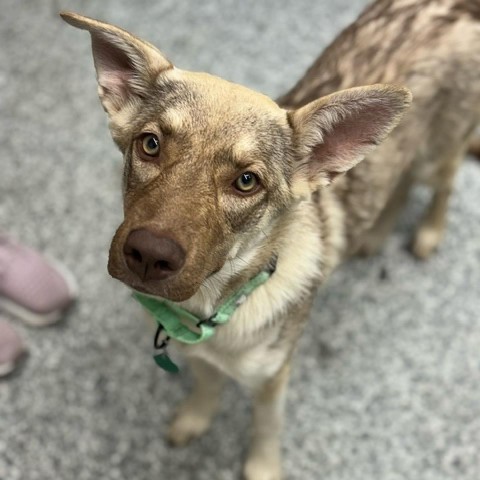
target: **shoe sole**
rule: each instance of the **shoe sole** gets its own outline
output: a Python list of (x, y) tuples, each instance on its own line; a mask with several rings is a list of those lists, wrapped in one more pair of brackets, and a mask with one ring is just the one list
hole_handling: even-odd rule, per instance
[(20, 349), (17, 353), (14, 358), (6, 362), (0, 364), (0, 380), (3, 378), (8, 376), (14, 372), (18, 369), (29, 354), (28, 349), (27, 350), (23, 344)]
[[(41, 313), (35, 312), (5, 297), (0, 296), (0, 310), (1, 310), (21, 320), (31, 326), (38, 327), (49, 326), (59, 321), (67, 307), (46, 313)], [(72, 273), (62, 264), (57, 261), (49, 259), (49, 262), (65, 280), (69, 294), (70, 303), (74, 301), (78, 295), (78, 285)]]
[(16, 362), (14, 361), (10, 361), (0, 365), (0, 378), (8, 375), (14, 371), (16, 364)]

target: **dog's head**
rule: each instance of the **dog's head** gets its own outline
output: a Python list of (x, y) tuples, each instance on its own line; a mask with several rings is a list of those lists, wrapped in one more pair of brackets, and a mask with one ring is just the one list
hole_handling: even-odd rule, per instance
[(187, 72), (176, 68), (153, 46), (114, 26), (71, 13), (65, 13), (61, 16), (70, 24), (90, 32), (101, 101), (109, 117), (112, 136), (125, 157), (124, 192), (124, 220), (112, 240), (109, 262), (109, 273), (135, 289), (177, 301), (192, 297), (202, 283), (261, 236), (267, 234), (275, 220), (295, 202), (328, 185), (335, 177), (356, 165), (398, 122), (410, 99), (409, 91), (401, 88), (381, 85), (346, 90), (315, 101), (295, 111), (284, 110), (264, 95), (207, 74)]

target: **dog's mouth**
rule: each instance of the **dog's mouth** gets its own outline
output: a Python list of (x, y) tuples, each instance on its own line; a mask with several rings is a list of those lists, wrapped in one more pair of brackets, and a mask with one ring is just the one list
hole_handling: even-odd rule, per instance
[(132, 286), (134, 285), (127, 285), (131, 288), (137, 292), (164, 299), (176, 302), (180, 302), (185, 301), (189, 299), (195, 294), (197, 290), (193, 289), (190, 291), (183, 291), (168, 289), (158, 288), (151, 288), (140, 285)]
[(162, 280), (141, 280), (135, 273), (130, 271), (126, 265), (118, 267), (110, 255), (108, 270), (111, 276), (120, 281), (132, 289), (141, 293), (174, 301), (179, 302), (187, 300), (193, 296), (198, 291), (204, 280), (214, 275), (214, 271), (207, 271), (202, 276), (195, 275), (195, 279), (186, 271), (180, 271), (175, 276)]

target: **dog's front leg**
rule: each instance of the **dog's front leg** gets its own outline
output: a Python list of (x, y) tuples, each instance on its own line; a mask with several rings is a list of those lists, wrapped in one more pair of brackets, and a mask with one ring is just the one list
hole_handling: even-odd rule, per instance
[(215, 368), (211, 366), (202, 360), (194, 358), (189, 360), (190, 366), (194, 379), (195, 384), (192, 391), (180, 406), (173, 421), (170, 426), (168, 434), (168, 440), (175, 446), (182, 446), (206, 432), (210, 426), (213, 416), (217, 410), (224, 381), (224, 375)]
[(291, 363), (287, 361), (274, 377), (268, 380), (255, 391), (253, 417), (253, 424), (252, 441), (244, 471), (246, 480), (280, 480), (282, 476), (281, 471), (281, 433), (283, 424), (285, 397)]

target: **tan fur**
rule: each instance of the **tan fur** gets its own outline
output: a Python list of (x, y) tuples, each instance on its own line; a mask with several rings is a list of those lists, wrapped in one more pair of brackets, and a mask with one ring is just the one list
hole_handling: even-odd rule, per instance
[[(294, 108), (339, 89), (367, 83), (390, 82), (407, 86), (413, 92), (414, 102), (404, 121), (378, 149), (356, 168), (335, 183), (334, 187), (348, 215), (346, 233), (350, 253), (374, 251), (381, 245), (385, 232), (380, 233), (383, 238), (373, 239), (375, 232), (370, 230), (403, 176), (407, 174), (437, 190), (444, 190), (455, 170), (447, 166), (451, 163), (457, 164), (480, 120), (480, 84), (477, 80), (480, 66), (480, 52), (471, 46), (479, 43), (479, 3), (466, 0), (385, 0), (375, 2), (330, 45), (293, 89), (279, 99), (280, 104)], [(370, 241), (377, 243), (377, 248), (371, 248)], [(445, 216), (446, 203), (441, 216)]]
[[(172, 422), (168, 437), (173, 444), (183, 445), (207, 430), (217, 407), (224, 375), (232, 377), (250, 390), (255, 398), (252, 437), (244, 472), (247, 480), (277, 480), (281, 478), (280, 440), (284, 401), (292, 352), (305, 322), (316, 289), (342, 260), (353, 253), (369, 254), (378, 250), (389, 233), (414, 181), (429, 183), (436, 193), (413, 242), (413, 253), (425, 259), (438, 246), (445, 226), (445, 214), (454, 175), (480, 117), (480, 54), (472, 46), (480, 43), (480, 10), (466, 0), (380, 0), (372, 4), (353, 25), (343, 32), (292, 90), (276, 102), (246, 88), (206, 74), (178, 70), (154, 47), (111, 25), (70, 13), (61, 15), (67, 22), (91, 32), (101, 100), (109, 116), (112, 135), (125, 157), (124, 196), (125, 219), (111, 242), (109, 273), (136, 289), (175, 301), (201, 317), (209, 317), (228, 296), (264, 268), (276, 256), (278, 270), (239, 307), (228, 324), (218, 328), (209, 342), (193, 346), (178, 345), (190, 362), (197, 383)], [(140, 278), (127, 268), (123, 249), (130, 232), (143, 228), (173, 238), (187, 254), (181, 270), (166, 280), (154, 281)], [(161, 146), (159, 154), (151, 160), (142, 156), (140, 137), (145, 133), (157, 134)], [(242, 195), (234, 183), (243, 172), (252, 172), (259, 178), (259, 188), (249, 195)], [(385, 140), (411, 101), (411, 93), (400, 85), (406, 85), (414, 94), (414, 104), (399, 127)]]
[(468, 153), (475, 156), (479, 159), (480, 159), (480, 135), (478, 131), (477, 131), (475, 136), (472, 139), (469, 145), (468, 149)]

